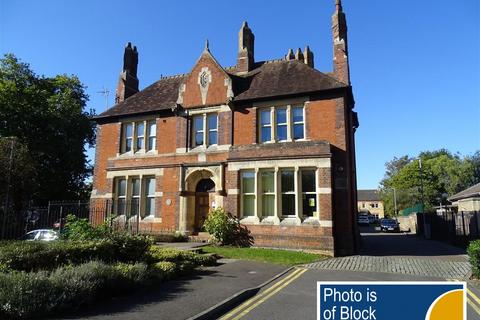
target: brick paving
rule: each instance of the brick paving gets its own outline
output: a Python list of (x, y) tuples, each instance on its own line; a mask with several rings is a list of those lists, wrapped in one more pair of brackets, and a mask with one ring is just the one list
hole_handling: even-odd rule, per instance
[(408, 257), (395, 257), (389, 256), (385, 257), (367, 256), (363, 256), (359, 255), (339, 258), (334, 258), (312, 263), (305, 265), (306, 268), (328, 270), (345, 270), (352, 271), (375, 272), (395, 273), (412, 275), (438, 277), (448, 279), (465, 279), (469, 277), (471, 272), (471, 268), (469, 262), (455, 261), (446, 261), (438, 259), (431, 259)]

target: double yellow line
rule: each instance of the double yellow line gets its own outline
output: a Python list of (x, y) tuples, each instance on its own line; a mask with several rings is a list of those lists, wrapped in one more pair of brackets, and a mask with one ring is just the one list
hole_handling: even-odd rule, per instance
[(297, 279), (304, 273), (308, 270), (307, 269), (295, 268), (295, 270), (289, 275), (283, 279), (277, 282), (273, 285), (259, 294), (251, 298), (239, 306), (223, 316), (219, 320), (236, 320), (241, 318), (247, 314), (253, 309), (258, 306)]
[[(480, 298), (472, 291), (467, 287), (466, 286), (467, 292), (467, 302), (470, 307), (479, 315), (480, 315)], [(451, 279), (454, 281), (459, 282), (459, 280), (455, 279)]]
[(480, 315), (480, 298), (476, 295), (471, 290), (467, 288), (467, 303), (474, 309), (476, 313)]

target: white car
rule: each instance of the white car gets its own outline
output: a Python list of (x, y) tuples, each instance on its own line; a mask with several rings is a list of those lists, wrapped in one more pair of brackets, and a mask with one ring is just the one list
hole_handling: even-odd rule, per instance
[(49, 229), (39, 229), (28, 232), (24, 235), (22, 239), (26, 241), (53, 241), (58, 239), (59, 237), (58, 233), (56, 231)]
[(367, 215), (359, 215), (357, 218), (357, 223), (360, 225), (369, 225), (370, 223), (369, 219)]

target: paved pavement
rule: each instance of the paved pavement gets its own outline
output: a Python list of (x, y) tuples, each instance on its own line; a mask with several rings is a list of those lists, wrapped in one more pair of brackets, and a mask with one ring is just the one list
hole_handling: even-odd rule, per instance
[(305, 266), (310, 269), (331, 270), (361, 271), (368, 272), (380, 272), (422, 276), (430, 276), (448, 279), (468, 279), (471, 273), (471, 268), (464, 250), (449, 245), (445, 243), (430, 240), (426, 240), (413, 234), (399, 233), (384, 234), (376, 231), (372, 228), (362, 228), (362, 239), (363, 247), (360, 255), (354, 256), (331, 259), (309, 264)]
[(187, 319), (211, 307), (242, 290), (258, 286), (268, 280), (287, 269), (287, 267), (250, 261), (230, 260), (223, 260), (223, 265), (207, 268), (197, 274), (164, 283), (157, 288), (144, 293), (139, 293), (103, 302), (99, 305), (83, 309), (79, 312), (60, 318), (67, 319), (108, 320), (112, 319), (131, 320), (159, 319), (166, 320)]

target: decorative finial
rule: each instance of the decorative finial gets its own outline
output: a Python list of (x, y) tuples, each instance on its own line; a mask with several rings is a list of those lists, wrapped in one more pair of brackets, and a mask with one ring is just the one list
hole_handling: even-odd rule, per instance
[(206, 39), (205, 44), (204, 52), (205, 51), (209, 51), (209, 43), (208, 39)]
[(242, 25), (242, 28), (248, 28), (248, 25), (247, 21), (244, 21)]
[(336, 0), (336, 10), (338, 11), (342, 11), (342, 5), (341, 0)]

